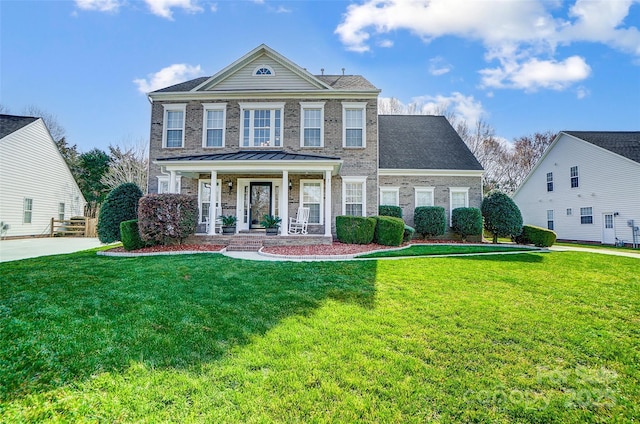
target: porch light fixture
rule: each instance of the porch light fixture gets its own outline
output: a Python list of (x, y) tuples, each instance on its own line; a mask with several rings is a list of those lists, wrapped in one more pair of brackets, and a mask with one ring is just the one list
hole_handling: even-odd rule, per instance
[(289, 189), (292, 189), (292, 185), (293, 185), (291, 180), (290, 179), (288, 185)]
[(227, 183), (229, 190), (229, 194), (233, 193), (232, 192), (233, 187), (233, 183), (230, 179)]

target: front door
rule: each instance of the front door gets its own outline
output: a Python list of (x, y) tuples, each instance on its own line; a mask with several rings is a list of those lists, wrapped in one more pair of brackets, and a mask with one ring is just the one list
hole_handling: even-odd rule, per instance
[(264, 215), (272, 214), (271, 202), (272, 196), (272, 182), (250, 182), (250, 215), (249, 217), (251, 229), (258, 228), (264, 228), (259, 224)]
[(614, 218), (614, 214), (610, 213), (604, 213), (603, 216), (603, 233), (602, 244), (615, 244), (615, 237)]

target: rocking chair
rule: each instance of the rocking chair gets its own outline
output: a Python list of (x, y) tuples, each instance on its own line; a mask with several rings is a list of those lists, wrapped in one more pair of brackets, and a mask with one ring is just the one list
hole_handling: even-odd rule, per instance
[(299, 234), (306, 235), (310, 212), (310, 208), (306, 207), (299, 207), (296, 218), (291, 217), (289, 221), (289, 234)]

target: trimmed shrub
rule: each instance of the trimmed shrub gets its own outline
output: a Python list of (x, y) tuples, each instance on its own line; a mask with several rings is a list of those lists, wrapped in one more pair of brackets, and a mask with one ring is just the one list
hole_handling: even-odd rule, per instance
[(400, 218), (388, 216), (373, 217), (376, 219), (376, 225), (374, 235), (374, 241), (380, 245), (391, 246), (398, 246), (402, 244), (404, 233), (404, 221)]
[(185, 238), (195, 233), (198, 213), (198, 206), (197, 197), (188, 195), (176, 194), (153, 194), (140, 198), (138, 224), (141, 237), (143, 241), (164, 244), (181, 244)]
[(483, 229), (483, 220), (481, 210), (476, 208), (461, 207), (463, 208), (457, 208), (452, 211), (452, 227), (454, 232), (460, 235), (464, 241), (469, 236), (478, 236), (482, 235)]
[(373, 241), (376, 224), (376, 220), (374, 218), (370, 218), (353, 216), (336, 216), (336, 232), (338, 240), (343, 243), (356, 244), (368, 244)]
[(404, 227), (403, 242), (410, 242), (412, 239), (415, 232), (415, 229), (412, 227), (405, 224)]
[(378, 209), (378, 215), (381, 216), (389, 216), (393, 217), (402, 218), (402, 208), (399, 206), (384, 205), (380, 205)]
[(484, 219), (484, 226), (493, 236), (493, 242), (497, 243), (498, 237), (516, 237), (521, 233), (522, 229), (523, 221), (521, 213), (518, 207), (508, 195), (499, 191), (491, 191), (483, 200), (481, 207), (482, 214)]
[(522, 228), (522, 233), (515, 238), (515, 242), (522, 244), (532, 244), (538, 247), (550, 247), (556, 242), (556, 234), (554, 231), (541, 227), (530, 225), (524, 225)]
[(121, 240), (120, 233), (120, 223), (137, 218), (138, 201), (142, 197), (142, 193), (139, 187), (133, 183), (124, 183), (112, 190), (107, 196), (105, 201), (100, 210), (97, 227), (99, 240), (103, 243), (110, 243)]
[(414, 217), (415, 230), (424, 237), (430, 237), (444, 235), (446, 231), (446, 217), (445, 208), (438, 206), (424, 206), (415, 208)]
[(120, 227), (121, 239), (123, 246), (125, 250), (133, 250), (140, 249), (146, 246), (146, 244), (141, 238), (139, 232), (138, 224), (138, 220), (128, 220), (120, 223)]

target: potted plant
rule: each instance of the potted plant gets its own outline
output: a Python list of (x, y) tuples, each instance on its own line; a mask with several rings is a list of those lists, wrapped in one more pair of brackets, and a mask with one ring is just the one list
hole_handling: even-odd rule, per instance
[(264, 215), (260, 225), (264, 227), (267, 235), (277, 235), (279, 227), (281, 222), (281, 218), (276, 216), (270, 215)]
[(237, 220), (236, 216), (232, 215), (222, 215), (220, 216), (222, 223), (222, 233), (225, 234), (234, 234), (236, 231), (236, 224)]

